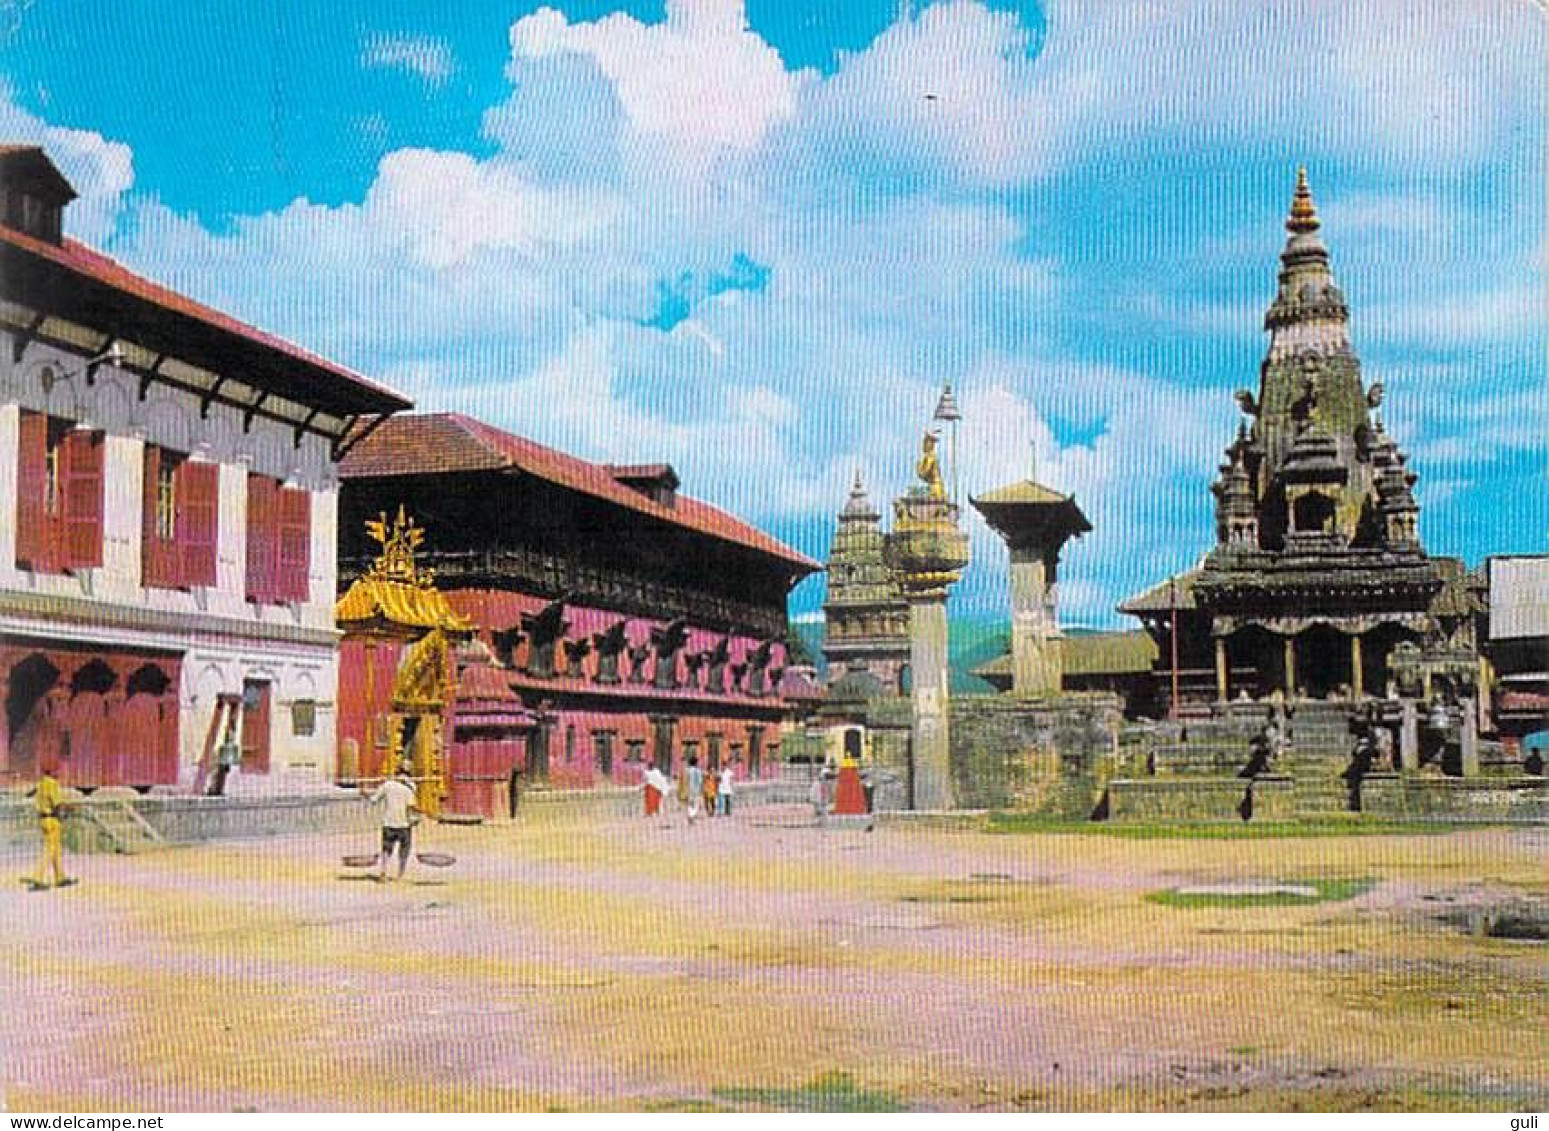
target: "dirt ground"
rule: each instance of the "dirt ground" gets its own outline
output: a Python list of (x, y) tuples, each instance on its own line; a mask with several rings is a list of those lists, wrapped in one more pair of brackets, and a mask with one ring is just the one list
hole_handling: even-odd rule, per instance
[[(1122, 839), (1105, 835), (956, 833), (894, 828), (824, 831), (753, 813), (696, 826), (619, 821), (422, 829), (416, 846), (457, 856), (444, 871), (413, 864), (406, 882), (377, 884), (341, 866), (342, 854), (371, 849), (357, 836), (182, 847), (136, 857), (71, 857), (79, 887), (31, 894), (13, 879), (0, 889), (0, 1084), (9, 1110), (572, 1109), (1543, 1109), (1549, 1105), (1549, 971), (1543, 943), (1491, 938), (1439, 922), (1436, 912), (1474, 899), (1549, 896), (1549, 829), (1269, 840)], [(1306, 883), (1355, 880), (1356, 895), (1298, 906), (1178, 906), (1156, 901), (1156, 893), (1217, 883)], [(18, 877), (31, 860), (1, 861)]]

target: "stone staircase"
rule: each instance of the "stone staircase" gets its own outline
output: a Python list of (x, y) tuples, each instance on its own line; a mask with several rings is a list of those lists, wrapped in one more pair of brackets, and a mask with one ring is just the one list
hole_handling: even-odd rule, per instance
[(1278, 768), (1292, 778), (1296, 812), (1301, 816), (1337, 814), (1352, 811), (1352, 793), (1349, 783), (1343, 776), (1350, 764), (1354, 739), (1349, 730), (1349, 713), (1344, 704), (1313, 703), (1299, 704), (1289, 723), (1291, 748), (1284, 765)]
[[(1145, 751), (1147, 766), (1130, 765), (1131, 778), (1123, 786), (1123, 801), (1136, 817), (1220, 819), (1235, 808), (1248, 784), (1240, 776), (1251, 762), (1253, 742), (1265, 722), (1267, 707), (1258, 704), (1230, 709), (1214, 717), (1161, 724), (1146, 734), (1139, 747)], [(1344, 776), (1350, 763), (1353, 744), (1347, 705), (1342, 703), (1298, 702), (1288, 722), (1290, 745), (1265, 776), (1256, 780), (1253, 808), (1258, 819), (1289, 819), (1351, 812), (1353, 791)]]
[(1294, 807), (1298, 816), (1320, 816), (1351, 811), (1351, 791), (1347, 782), (1336, 776), (1302, 774), (1292, 776)]
[(166, 848), (166, 841), (136, 810), (132, 802), (125, 798), (109, 797), (93, 797), (77, 804), (75, 811), (76, 819), (73, 838), (75, 851), (134, 854)]

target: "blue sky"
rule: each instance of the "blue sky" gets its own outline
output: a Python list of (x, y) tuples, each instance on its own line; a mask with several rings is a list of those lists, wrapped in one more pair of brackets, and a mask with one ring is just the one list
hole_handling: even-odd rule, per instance
[[(0, 8), (0, 136), (42, 140), (80, 190), (66, 228), (138, 269), (405, 390), (424, 408), (462, 410), (594, 459), (672, 461), (689, 491), (731, 508), (820, 559), (857, 466), (880, 502), (903, 488), (942, 380), (951, 380), (965, 408), (959, 456), (964, 489), (979, 492), (1027, 474), (1076, 494), (1096, 530), (1066, 552), (1061, 607), (1069, 622), (1116, 624), (1115, 602), (1196, 559), (1213, 541), (1209, 480), (1237, 421), (1231, 390), (1255, 384), (1295, 166), (1307, 164), (1367, 377), (1386, 383), (1386, 419), (1416, 468), (1426, 546), (1476, 562), (1486, 553), (1544, 551), (1549, 525), (1546, 471), (1545, 11), (1525, 0), (1293, 2), (796, 3), (780, 0), (678, 0), (641, 4), (212, 3), (193, 5), (36, 0)], [(976, 560), (953, 599), (958, 615), (997, 615), (1005, 606), (1005, 552), (971, 514)], [(823, 596), (820, 580), (799, 589), (793, 611), (812, 611)]]

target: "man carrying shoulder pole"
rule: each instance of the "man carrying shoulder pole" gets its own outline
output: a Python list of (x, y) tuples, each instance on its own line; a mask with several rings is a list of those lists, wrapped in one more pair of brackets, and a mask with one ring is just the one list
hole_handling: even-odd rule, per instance
[[(382, 808), (381, 847), (378, 880), (386, 880), (389, 859), (395, 847), (398, 853), (397, 878), (403, 878), (411, 846), (413, 826), (420, 812), (415, 805), (416, 796), (405, 769), (401, 767), (396, 775), (383, 781), (366, 797), (370, 804)], [(366, 794), (366, 783), (361, 783), (362, 795)]]

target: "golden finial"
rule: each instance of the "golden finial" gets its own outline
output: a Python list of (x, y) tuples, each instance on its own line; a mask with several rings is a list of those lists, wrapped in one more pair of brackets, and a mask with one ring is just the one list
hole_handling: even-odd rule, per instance
[(1309, 187), (1306, 166), (1298, 167), (1297, 181), (1290, 212), (1286, 226), (1288, 230), (1294, 233), (1312, 232), (1318, 230), (1320, 223)]
[(409, 518), (402, 504), (395, 518), (390, 524), (385, 512), (380, 513), (377, 519), (365, 522), (366, 533), (381, 547), (378, 557), (369, 570), (370, 576), (427, 587), (432, 584), (433, 576), (429, 570), (421, 570), (416, 567), (415, 556), (424, 538), (424, 531)]

